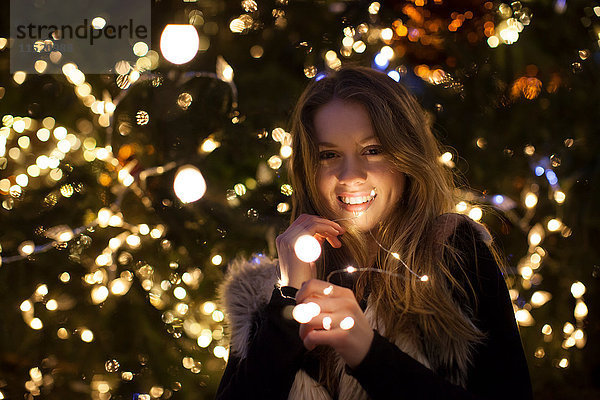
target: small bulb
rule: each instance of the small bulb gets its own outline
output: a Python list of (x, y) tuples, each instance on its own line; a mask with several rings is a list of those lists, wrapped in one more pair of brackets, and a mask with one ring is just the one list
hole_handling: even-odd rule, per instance
[(354, 325), (354, 323), (355, 323), (353, 318), (348, 316), (349, 317), (344, 318), (340, 323), (340, 328), (343, 330), (347, 330), (351, 329)]
[(581, 298), (586, 291), (586, 288), (584, 284), (578, 281), (571, 285), (571, 292), (574, 298)]
[(195, 167), (191, 165), (185, 165), (178, 170), (175, 176), (173, 185), (175, 193), (180, 200), (184, 203), (189, 203), (194, 202), (202, 198), (206, 191), (206, 183), (200, 171)]
[(81, 340), (87, 343), (93, 342), (94, 338), (93, 332), (88, 329), (83, 329), (80, 333)]
[(329, 316), (323, 318), (323, 328), (326, 330), (330, 330), (331, 328), (332, 321), (331, 317), (327, 317)]
[(332, 293), (333, 289), (333, 285), (331, 285), (329, 286), (323, 290), (323, 293), (326, 295), (330, 295)]
[(306, 323), (310, 322), (313, 318), (319, 314), (321, 310), (319, 305), (313, 302), (307, 303), (302, 303), (295, 306), (292, 312), (292, 315), (295, 320), (300, 323)]
[(193, 25), (171, 24), (167, 24), (161, 35), (160, 42), (160, 48), (165, 59), (174, 64), (183, 64), (188, 62), (194, 58), (199, 48), (199, 37), (195, 27)]
[(313, 236), (309, 235), (301, 235), (296, 241), (294, 248), (296, 254), (299, 259), (304, 262), (308, 263), (313, 262), (317, 260), (321, 254), (321, 247), (318, 241)]

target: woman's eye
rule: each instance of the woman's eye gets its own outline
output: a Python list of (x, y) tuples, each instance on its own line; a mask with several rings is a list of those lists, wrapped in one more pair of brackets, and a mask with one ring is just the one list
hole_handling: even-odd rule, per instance
[(378, 155), (383, 153), (383, 151), (381, 147), (377, 146), (366, 148), (365, 151), (367, 154), (368, 155)]
[(319, 159), (324, 160), (330, 159), (334, 157), (335, 157), (335, 153), (330, 151), (323, 151), (319, 153)]

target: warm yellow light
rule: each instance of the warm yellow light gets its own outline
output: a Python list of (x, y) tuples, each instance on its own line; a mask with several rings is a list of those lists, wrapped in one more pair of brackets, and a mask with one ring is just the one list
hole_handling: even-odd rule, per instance
[(588, 309), (586, 305), (582, 300), (578, 300), (574, 310), (574, 315), (576, 319), (582, 319), (586, 317), (588, 313)]
[(123, 278), (118, 278), (113, 280), (110, 284), (110, 292), (115, 295), (121, 296), (127, 293), (131, 285), (131, 282)]
[(213, 352), (216, 358), (226, 358), (228, 354), (228, 350), (224, 347), (222, 346), (215, 346)]
[(324, 330), (330, 330), (331, 328), (332, 321), (331, 317), (327, 316), (328, 317), (324, 317), (322, 322)]
[(212, 319), (216, 322), (220, 322), (224, 320), (224, 314), (223, 312), (219, 310), (215, 310), (211, 315)]
[(466, 211), (468, 206), (467, 207), (467, 203), (463, 201), (460, 201), (456, 206), (456, 211), (460, 213)]
[(173, 290), (173, 294), (177, 299), (182, 300), (187, 296), (187, 294), (186, 290), (182, 287), (178, 286)]
[(38, 294), (40, 296), (46, 296), (48, 293), (48, 288), (46, 284), (40, 284), (36, 289), (36, 294)]
[(33, 318), (30, 322), (29, 324), (31, 328), (35, 330), (39, 330), (43, 328), (43, 324), (41, 320), (38, 318)]
[(385, 41), (388, 41), (392, 39), (393, 37), (393, 30), (390, 28), (385, 28), (381, 30), (380, 35), (381, 39)]
[(108, 297), (109, 293), (108, 289), (104, 286), (100, 285), (102, 286), (96, 286), (92, 289), (91, 294), (91, 298), (93, 303), (95, 304), (99, 304), (105, 301)]
[(28, 256), (32, 254), (35, 250), (35, 246), (33, 242), (31, 241), (26, 241), (22, 243), (21, 243), (18, 249), (19, 253), (23, 256)]
[(572, 294), (574, 298), (581, 298), (586, 291), (586, 289), (585, 285), (581, 282), (577, 281), (572, 284), (570, 289)]
[(532, 208), (536, 205), (538, 201), (538, 196), (531, 192), (527, 194), (525, 198), (525, 204), (527, 208)]
[(209, 153), (213, 151), (217, 148), (219, 147), (220, 143), (217, 142), (211, 138), (206, 138), (208, 139), (205, 139), (201, 146), (201, 151), (205, 153)]
[(96, 257), (95, 262), (98, 266), (105, 266), (110, 264), (112, 260), (112, 255), (109, 253), (102, 253)]
[(291, 156), (292, 152), (292, 147), (290, 146), (285, 145), (280, 148), (280, 156), (285, 159), (289, 158)]
[(185, 165), (178, 170), (175, 177), (173, 185), (175, 193), (180, 200), (184, 203), (189, 203), (194, 202), (202, 198), (206, 191), (206, 183), (199, 169), (191, 165)]
[(111, 216), (112, 216), (112, 212), (107, 208), (103, 208), (99, 210), (98, 215), (98, 222), (101, 227), (105, 227), (107, 226)]
[(562, 224), (560, 220), (556, 219), (550, 219), (547, 225), (548, 230), (553, 232), (558, 230), (561, 228)]
[(550, 325), (549, 324), (545, 324), (542, 328), (542, 330), (541, 330), (544, 335), (551, 335), (552, 333), (552, 329)]
[(307, 263), (313, 262), (317, 260), (321, 254), (321, 246), (317, 239), (316, 239), (311, 235), (301, 235), (296, 241), (294, 247), (295, 253), (298, 258), (299, 259), (304, 262)]
[(528, 234), (528, 239), (529, 243), (531, 246), (535, 246), (539, 245), (544, 238), (545, 234), (545, 233), (544, 229), (542, 225), (538, 223), (533, 227), (530, 230)]
[(193, 25), (173, 24), (167, 24), (161, 35), (160, 44), (161, 51), (166, 60), (174, 64), (183, 64), (192, 60), (198, 52), (199, 46), (199, 37), (195, 27)]
[(340, 323), (340, 328), (343, 330), (347, 330), (351, 329), (354, 325), (354, 320), (352, 317), (348, 316), (349, 317), (345, 317)]
[(211, 260), (212, 264), (216, 265), (220, 265), (222, 263), (223, 259), (221, 255), (214, 255)]
[(525, 266), (520, 269), (521, 276), (522, 274), (523, 279), (530, 279), (533, 274), (533, 272), (532, 268), (528, 266)]
[(545, 291), (538, 291), (534, 292), (531, 298), (531, 304), (536, 307), (539, 307), (543, 305), (549, 301), (552, 297), (552, 296), (549, 292)]
[(22, 302), (20, 306), (20, 310), (23, 312), (28, 312), (32, 310), (33, 308), (31, 301), (27, 300), (26, 300)]
[(383, 46), (380, 51), (380, 52), (382, 55), (384, 57), (389, 60), (390, 60), (394, 57), (394, 53), (393, 49), (389, 46)]
[(137, 235), (128, 235), (126, 239), (126, 243), (130, 246), (134, 248), (136, 248), (140, 246), (141, 242), (141, 240), (139, 236)]
[(474, 220), (477, 221), (479, 221), (482, 217), (483, 212), (482, 212), (481, 208), (477, 207), (473, 207), (469, 212), (469, 217)]
[(575, 328), (574, 327), (570, 322), (566, 322), (563, 327), (563, 332), (568, 335), (569, 335), (574, 332)]
[(54, 299), (50, 299), (46, 304), (46, 308), (51, 311), (57, 310), (58, 308), (58, 304), (56, 300)]
[(531, 326), (535, 324), (535, 322), (528, 310), (524, 309), (520, 309), (515, 312), (515, 318), (520, 326)]
[(93, 341), (94, 339), (94, 335), (92, 331), (88, 329), (82, 329), (80, 332), (80, 334), (81, 340), (87, 343), (89, 343)]
[(558, 365), (562, 368), (567, 368), (569, 366), (569, 362), (567, 358), (562, 358), (559, 363)]
[(565, 201), (566, 197), (565, 193), (561, 191), (556, 191), (554, 194), (554, 199), (557, 203), (561, 204)]
[(569, 337), (564, 341), (563, 346), (564, 348), (568, 348), (573, 347), (576, 343), (576, 341), (574, 337)]
[(295, 306), (292, 312), (292, 315), (295, 320), (300, 323), (308, 323), (321, 312), (321, 308), (318, 304), (313, 302), (307, 303), (301, 303)]
[(497, 36), (491, 36), (487, 39), (487, 43), (490, 48), (497, 48), (500, 43), (500, 41)]
[(360, 40), (353, 43), (352, 49), (357, 53), (363, 53), (366, 49), (366, 44), (362, 41)]
[(202, 312), (207, 315), (212, 314), (213, 311), (216, 310), (216, 306), (215, 303), (208, 301), (202, 305)]
[(142, 235), (146, 235), (150, 233), (150, 230), (148, 225), (146, 224), (140, 224), (138, 227), (139, 233)]

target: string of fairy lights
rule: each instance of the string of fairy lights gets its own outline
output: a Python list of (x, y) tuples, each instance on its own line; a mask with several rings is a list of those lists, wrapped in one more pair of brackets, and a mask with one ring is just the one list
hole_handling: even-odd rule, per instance
[[(116, 181), (106, 174), (98, 178), (105, 185), (117, 185), (139, 195), (144, 205), (149, 206), (143, 198), (145, 177), (178, 168), (173, 190), (182, 203), (192, 203), (202, 198), (207, 188), (201, 173), (195, 166), (170, 163), (133, 174), (134, 164), (121, 165), (111, 148), (111, 119), (120, 98), (112, 99), (106, 90), (98, 100), (92, 93), (96, 92), (75, 64), (64, 63), (61, 70), (83, 105), (90, 110), (92, 117), (76, 131), (64, 127), (51, 116), (38, 120), (27, 117), (3, 115), (0, 131), (0, 163), (3, 167), (0, 189), (1, 206), (9, 211), (20, 205), (15, 200), (27, 195), (28, 187), (59, 187), (43, 200), (56, 203), (61, 197), (68, 198), (80, 189), (76, 184), (64, 183), (61, 165), (67, 160), (82, 162), (102, 161), (108, 170), (117, 175)], [(72, 228), (65, 224), (46, 230), (47, 243), (25, 240), (15, 249), (0, 249), (0, 266), (4, 267), (37, 254), (68, 245), (89, 246), (89, 229), (115, 228), (120, 230), (96, 256), (82, 282), (88, 288), (92, 304), (100, 306), (112, 296), (126, 296), (136, 276), (153, 306), (163, 311), (163, 321), (174, 338), (185, 334), (194, 339), (201, 348), (210, 348), (214, 357), (228, 360), (228, 350), (224, 340), (223, 323), (225, 317), (214, 301), (196, 303), (188, 291), (198, 287), (203, 275), (201, 268), (189, 268), (186, 272), (161, 278), (157, 269), (145, 264), (135, 270), (111, 268), (123, 264), (116, 255), (123, 249), (136, 249), (158, 240), (163, 247), (169, 247), (165, 225), (131, 224), (126, 221), (118, 199), (109, 206), (99, 209), (91, 222)], [(558, 215), (567, 198), (555, 170), (560, 164), (559, 157), (538, 155), (534, 146), (528, 145), (522, 150), (531, 159), (533, 183), (524, 189), (520, 200), (503, 195), (479, 196), (467, 192), (455, 210), (479, 222), (485, 215), (477, 203), (487, 203), (500, 210), (527, 236), (528, 249), (518, 262), (511, 297), (514, 303), (516, 320), (522, 327), (535, 326), (535, 310), (552, 299), (551, 293), (540, 289), (547, 251), (543, 246), (544, 239), (551, 235), (570, 236), (573, 232), (558, 216), (548, 216), (531, 222), (539, 200), (546, 187)], [(431, 47), (440, 43), (442, 31), (460, 32), (475, 15), (472, 11), (451, 13), (451, 21), (430, 18), (424, 0), (416, 0), (403, 5), (402, 16), (387, 26), (376, 19), (383, 5), (375, 1), (368, 6), (369, 22), (344, 27), (338, 48), (323, 52), (323, 64), (330, 69), (339, 69), (344, 61), (369, 50), (373, 52), (373, 65), (398, 82), (409, 70), (399, 62), (411, 42)], [(530, 23), (533, 17), (531, 11), (518, 2), (496, 5), (487, 1), (482, 5), (492, 17), (485, 19), (468, 36), (469, 41), (485, 40), (491, 49), (517, 43), (520, 34)], [(575, 302), (572, 319), (557, 327), (545, 322), (541, 329), (544, 344), (535, 349), (534, 357), (545, 358), (556, 335), (562, 338), (563, 355), (553, 360), (557, 368), (569, 368), (569, 349), (584, 347), (587, 341), (584, 325), (588, 310), (584, 300), (585, 284), (575, 280), (570, 289)], [(208, 36), (198, 33), (200, 28), (209, 24), (197, 10), (191, 10), (188, 25), (167, 25), (161, 35), (160, 50), (165, 60), (178, 65), (184, 64), (211, 46)], [(279, 170), (292, 153), (291, 135), (278, 126), (270, 132), (272, 139), (281, 145), (278, 152), (259, 164), (256, 178), (235, 184), (225, 195), (228, 205), (239, 207), (246, 192), (273, 180), (273, 172)], [(73, 307), (73, 300), (50, 292), (46, 283), (40, 282), (29, 298), (22, 301), (19, 307), (25, 323), (33, 330), (44, 330), (44, 321), (34, 313), (35, 303), (43, 303), (48, 312), (66, 311)], [(135, 64), (121, 62), (116, 65), (116, 84), (123, 92), (158, 67), (161, 55), (137, 42), (132, 48), (138, 58)], [(413, 68), (414, 74), (426, 82), (456, 91), (462, 90), (461, 82), (439, 66), (418, 65)], [(241, 1), (244, 12), (230, 21), (229, 28), (233, 34), (245, 34), (260, 27), (256, 22), (258, 6), (254, 0)], [(532, 70), (529, 75), (516, 79), (511, 88), (511, 95), (531, 100), (537, 97), (544, 86)], [(63, 327), (55, 333), (62, 340), (79, 340), (89, 343), (95, 340), (94, 332), (86, 326)], [(34, 395), (39, 394), (44, 381), (40, 367), (33, 366), (25, 386)], [(123, 382), (135, 379), (135, 371), (121, 370), (117, 359), (109, 359), (104, 367), (108, 374), (118, 374)], [(214, 77), (233, 85), (234, 69), (220, 56)], [(105, 399), (115, 384), (100, 375), (91, 384), (94, 393)], [(107, 145), (101, 147), (90, 134), (94, 124), (107, 130)], [(285, 1), (273, 11), (275, 26), (283, 29), (286, 25)], [(193, 373), (199, 373), (202, 367), (199, 361), (187, 355), (182, 358), (182, 365)], [(326, 74), (315, 65), (307, 65), (303, 71), (308, 79), (319, 79)], [(200, 150), (207, 154), (221, 145), (212, 135), (203, 141)], [(138, 110), (135, 123), (145, 125), (151, 117), (146, 110)], [(453, 153), (447, 152), (440, 157), (440, 163), (454, 169)], [(158, 385), (148, 388), (148, 396), (159, 397), (167, 390)], [(259, 44), (250, 48), (250, 57), (261, 58), (265, 51)], [(18, 86), (28, 78), (26, 72), (18, 71), (11, 76)], [(276, 204), (277, 213), (286, 213), (291, 209), (288, 201)], [(182, 93), (178, 100), (184, 108), (193, 100), (188, 93)], [(589, 58), (589, 51), (581, 51), (572, 68)], [(57, 278), (63, 285), (73, 281), (66, 270)], [(224, 257), (216, 253), (209, 261), (214, 265), (223, 265)], [(291, 196), (294, 188), (284, 183), (279, 190), (286, 196)], [(41, 74), (47, 66), (46, 61), (38, 60), (34, 69)], [(545, 84), (549, 93), (553, 93), (560, 82), (552, 81)], [(52, 52), (50, 62), (60, 63), (60, 52)], [(565, 2), (558, 1), (555, 8), (557, 13), (564, 12)], [(0, 38), (0, 51), (9, 46), (9, 39)], [(482, 136), (475, 145), (485, 149), (486, 142)], [(360, 269), (350, 267), (337, 273), (352, 273)], [(564, 147), (572, 147), (573, 139), (566, 139)], [(174, 262), (169, 268), (175, 272), (179, 266)], [(592, 10), (600, 18), (600, 6)], [(351, 328), (353, 324), (346, 320), (344, 327)], [(260, 132), (257, 137), (263, 138), (268, 132)], [(524, 216), (519, 216), (517, 210), (525, 210)], [(312, 241), (307, 245), (317, 251)], [(393, 256), (398, 253), (383, 248)]]

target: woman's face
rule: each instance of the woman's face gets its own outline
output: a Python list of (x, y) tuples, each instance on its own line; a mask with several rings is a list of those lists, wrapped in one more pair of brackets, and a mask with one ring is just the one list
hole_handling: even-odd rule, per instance
[(321, 198), (334, 213), (331, 219), (353, 218), (347, 222), (356, 224), (359, 230), (365, 232), (371, 229), (389, 213), (402, 196), (406, 177), (392, 165), (376, 137), (368, 113), (364, 107), (357, 103), (340, 101), (336, 99), (319, 108), (315, 115), (314, 124), (319, 151), (320, 164), (317, 171), (317, 188)]

